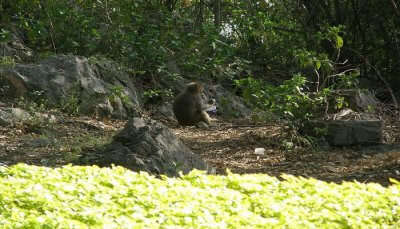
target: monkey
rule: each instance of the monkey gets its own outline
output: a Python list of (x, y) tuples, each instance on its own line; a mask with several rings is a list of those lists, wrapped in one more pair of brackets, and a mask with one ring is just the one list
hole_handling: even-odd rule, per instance
[(178, 94), (173, 103), (173, 111), (177, 120), (180, 125), (185, 126), (195, 125), (200, 122), (204, 122), (209, 125), (211, 119), (203, 107), (201, 99), (201, 92), (203, 91), (203, 87), (200, 83), (192, 82), (187, 84), (184, 90), (179, 94)]

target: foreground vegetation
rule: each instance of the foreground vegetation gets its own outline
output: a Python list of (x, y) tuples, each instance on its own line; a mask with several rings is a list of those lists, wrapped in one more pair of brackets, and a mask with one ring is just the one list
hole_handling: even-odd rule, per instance
[(283, 181), (264, 175), (249, 175), (207, 176), (197, 170), (180, 178), (166, 178), (158, 179), (145, 173), (134, 173), (121, 167), (107, 168), (67, 166), (55, 169), (20, 164), (10, 167), (0, 167), (0, 225), (4, 228), (165, 228), (176, 227), (189, 228), (283, 228), (378, 228), (390, 226), (400, 226), (400, 183), (385, 188), (377, 184), (366, 184), (346, 182), (340, 185), (311, 179), (299, 178), (285, 175)]

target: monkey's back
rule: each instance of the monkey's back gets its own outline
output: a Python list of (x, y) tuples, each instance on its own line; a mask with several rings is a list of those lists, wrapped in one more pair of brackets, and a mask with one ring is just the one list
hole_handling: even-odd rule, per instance
[(177, 96), (173, 104), (173, 111), (177, 120), (178, 120), (179, 124), (184, 125), (193, 125), (201, 121), (201, 107), (200, 96), (185, 92), (183, 92)]

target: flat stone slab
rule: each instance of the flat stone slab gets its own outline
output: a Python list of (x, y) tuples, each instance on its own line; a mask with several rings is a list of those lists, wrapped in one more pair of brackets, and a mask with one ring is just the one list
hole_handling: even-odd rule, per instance
[[(363, 145), (371, 145), (378, 144), (382, 143), (382, 137), (383, 121), (379, 120), (339, 120), (317, 121), (315, 120), (308, 123), (305, 128), (306, 129), (305, 134), (313, 136), (321, 136), (321, 132), (323, 132), (326, 139), (329, 144), (333, 146), (340, 146)], [(320, 129), (322, 131), (316, 131), (316, 129)]]

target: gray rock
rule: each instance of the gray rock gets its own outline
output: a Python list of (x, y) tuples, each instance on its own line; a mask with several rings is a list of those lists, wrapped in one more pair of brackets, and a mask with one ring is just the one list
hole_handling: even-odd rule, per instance
[[(195, 154), (187, 147), (165, 126), (157, 121), (151, 120), (146, 121), (139, 118), (134, 118), (129, 121), (121, 132), (115, 136), (112, 142), (94, 155), (85, 155), (91, 158), (97, 158), (93, 161), (100, 166), (108, 166), (112, 164), (120, 165), (135, 171), (144, 171), (156, 175), (164, 174), (170, 176), (178, 176), (180, 171), (187, 173), (193, 169), (206, 170), (211, 171), (211, 169), (199, 156)], [(88, 161), (83, 158), (83, 161)]]
[(86, 114), (95, 114), (99, 116), (111, 116), (115, 118), (123, 118), (130, 117), (131, 114), (136, 114), (139, 106), (137, 91), (128, 75), (121, 70), (118, 65), (110, 61), (104, 60), (96, 60), (90, 61), (86, 58), (82, 57), (66, 55), (56, 55), (48, 58), (36, 64), (17, 64), (13, 67), (5, 68), (0, 68), (0, 76), (5, 82), (9, 84), (10, 92), (15, 97), (23, 96), (30, 98), (34, 92), (40, 92), (41, 98), (46, 100), (49, 104), (59, 106)]
[(241, 98), (233, 94), (229, 91), (224, 88), (220, 85), (215, 85), (211, 87), (210, 88), (211, 94), (215, 94), (211, 97), (214, 97), (216, 101), (216, 105), (215, 103), (217, 113), (225, 117), (232, 117), (241, 118), (250, 116), (251, 112), (251, 109), (250, 109), (246, 106)]
[(379, 120), (332, 120), (328, 121), (311, 121), (305, 125), (305, 128), (303, 129), (303, 133), (313, 136), (321, 137), (321, 132), (316, 131), (317, 129), (322, 130), (324, 136), (330, 145), (337, 146), (365, 145), (369, 145), (380, 144), (382, 141), (382, 136), (383, 122)]
[(32, 119), (32, 116), (26, 111), (22, 109), (18, 108), (0, 108), (0, 126), (12, 126), (17, 122), (26, 121)]
[(350, 109), (351, 109), (358, 112), (365, 112), (365, 111), (369, 112), (373, 110), (379, 105), (379, 101), (378, 100), (375, 96), (374, 94), (367, 90), (353, 89), (347, 89), (345, 90), (339, 90), (335, 91), (335, 97), (339, 96), (343, 96), (348, 104)]
[(31, 113), (20, 108), (0, 107), (0, 126), (13, 126), (17, 123), (22, 122), (22, 123), (33, 122), (43, 122), (47, 124), (48, 123), (56, 123), (57, 121), (56, 117), (54, 115), (50, 114), (41, 113), (37, 112)]
[(155, 107), (157, 112), (153, 113), (154, 117), (159, 118), (167, 118), (169, 120), (176, 120), (173, 111), (172, 104), (167, 102), (164, 103), (159, 105)]
[(377, 107), (379, 103), (377, 99), (370, 91), (364, 90), (363, 91), (359, 90), (358, 90), (356, 94), (355, 99), (357, 106), (361, 109), (365, 111), (368, 111), (369, 109), (373, 109)]

